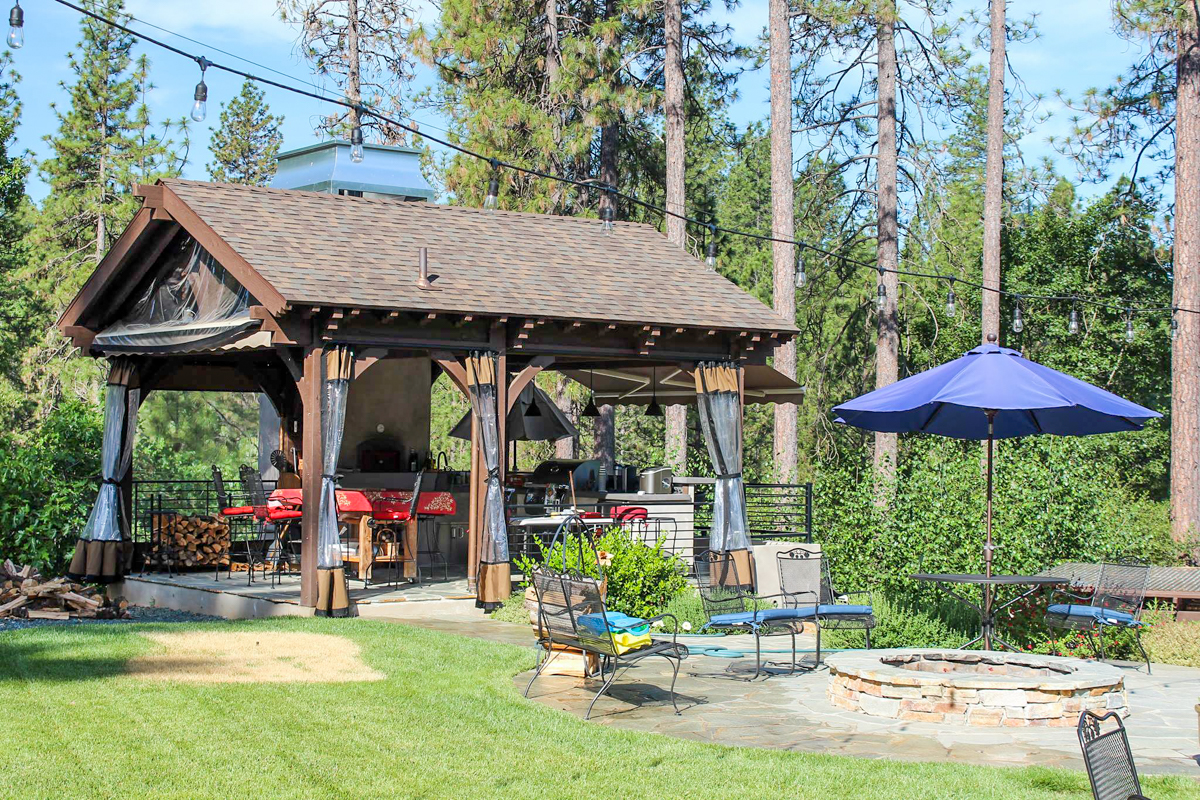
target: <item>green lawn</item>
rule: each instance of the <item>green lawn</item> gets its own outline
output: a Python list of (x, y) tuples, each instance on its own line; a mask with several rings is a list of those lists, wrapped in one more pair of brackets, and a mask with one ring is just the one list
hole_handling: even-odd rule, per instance
[[(358, 641), (368, 664), (389, 676), (383, 681), (348, 684), (189, 684), (144, 682), (122, 673), (126, 660), (156, 646), (138, 632), (171, 626), (146, 625), (59, 627), (0, 633), (0, 794), (7, 797), (453, 797), (556, 798), (569, 797), (822, 798), (1082, 798), (1090, 796), (1084, 774), (1052, 770), (902, 763), (706, 745), (589, 724), (523, 699), (512, 685), (512, 675), (531, 666), (530, 651), (382, 622), (299, 619), (203, 624), (206, 630), (280, 630), (336, 633)], [(1149, 779), (1144, 789), (1157, 800), (1200, 796), (1195, 784), (1181, 779)]]

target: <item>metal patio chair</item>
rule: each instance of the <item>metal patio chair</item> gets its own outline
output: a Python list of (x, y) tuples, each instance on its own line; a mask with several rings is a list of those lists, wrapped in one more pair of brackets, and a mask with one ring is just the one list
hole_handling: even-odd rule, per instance
[(854, 596), (869, 595), (868, 591), (837, 592), (832, 584), (827, 558), (802, 547), (777, 554), (777, 563), (785, 606), (799, 611), (801, 620), (812, 622), (816, 629), (816, 665), (821, 663), (821, 629), (848, 629), (865, 631), (866, 649), (870, 649), (870, 631), (876, 625), (871, 604), (850, 604), (849, 599)]
[[(254, 519), (254, 508), (250, 505), (237, 505), (225, 486), (222, 473), (219, 467), (212, 465), (211, 470), (213, 487), (220, 515), (228, 523), (230, 532), (230, 555), (232, 559), (234, 532), (243, 522)], [(247, 563), (248, 583), (252, 582), (253, 568), (253, 560), (249, 540), (247, 540)], [(215, 575), (219, 579), (219, 561)], [(233, 572), (229, 564), (229, 573)]]
[(295, 547), (299, 547), (300, 536), (291, 536), (304, 516), (302, 510), (279, 507), (271, 507), (263, 485), (261, 474), (252, 467), (242, 466), (241, 478), (255, 515), (263, 531), (270, 525), (275, 534), (274, 539), (267, 544), (263, 557), (264, 562), (275, 564), (270, 576), (273, 587), (283, 573), (283, 565), (299, 564), (299, 553), (295, 551)]
[[(1043, 622), (1051, 629), (1055, 653), (1059, 651), (1055, 630), (1075, 630), (1084, 632), (1102, 660), (1106, 660), (1103, 631), (1107, 628), (1123, 628), (1134, 630), (1135, 642), (1147, 664), (1147, 674), (1151, 671), (1150, 660), (1140, 640), (1143, 624), (1140, 619), (1148, 583), (1150, 566), (1134, 561), (1101, 564), (1098, 579), (1090, 597), (1059, 589), (1053, 590)], [(1060, 594), (1066, 602), (1053, 602)]]
[[(1095, 800), (1147, 800), (1142, 793), (1136, 768), (1129, 745), (1126, 730), (1119, 715), (1110, 711), (1101, 715), (1085, 710), (1080, 715), (1077, 730), (1084, 761)], [(1114, 720), (1117, 726), (1103, 732), (1100, 724), (1110, 719)]]
[[(609, 689), (619, 672), (647, 658), (660, 657), (672, 664), (673, 672), (669, 693), (676, 715), (680, 714), (674, 690), (681, 661), (689, 655), (687, 647), (677, 643), (678, 621), (672, 614), (661, 614), (648, 620), (634, 619), (609, 611), (606, 607), (598, 581), (593, 577), (571, 572), (562, 572), (540, 565), (532, 571), (531, 580), (537, 600), (538, 616), (539, 660), (525, 693), (526, 698), (534, 682), (553, 657), (564, 647), (577, 649), (600, 658), (600, 677), (604, 682), (584, 713), (587, 720), (595, 704)], [(631, 647), (622, 646), (617, 637), (631, 628), (649, 627), (661, 619), (672, 619), (676, 626), (671, 641), (649, 639), (646, 643)]]
[(755, 640), (756, 662), (753, 679), (762, 674), (761, 637), (790, 634), (792, 655), (790, 672), (794, 673), (797, 667), (796, 650), (796, 634), (802, 630), (804, 621), (798, 608), (772, 607), (771, 601), (784, 599), (783, 595), (755, 595), (750, 577), (739, 575), (736, 562), (730, 553), (706, 551), (695, 558), (696, 576), (703, 609), (709, 619), (700, 630), (728, 631), (753, 634)]

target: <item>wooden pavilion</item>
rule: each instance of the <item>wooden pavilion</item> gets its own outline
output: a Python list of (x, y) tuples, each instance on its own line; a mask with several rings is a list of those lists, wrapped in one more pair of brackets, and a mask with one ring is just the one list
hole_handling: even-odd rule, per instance
[[(541, 370), (629, 372), (657, 366), (674, 376), (710, 362), (732, 367), (741, 401), (746, 401), (743, 365), (764, 366), (774, 347), (796, 334), (794, 325), (644, 224), (617, 222), (610, 231), (598, 220), (477, 209), (375, 198), (167, 179), (136, 190), (144, 205), (61, 317), (58, 328), (88, 356), (113, 360), (111, 384), (126, 391), (105, 413), (136, 415), (136, 407), (152, 390), (262, 391), (282, 417), (280, 449), (297, 453), (306, 509), (320, 506), (323, 470), (322, 356), (335, 349), (353, 357), (349, 427), (356, 383), (389, 363), (404, 365), (369, 402), (420, 409), (419, 391), (425, 392), (426, 417), (430, 383), (442, 372), (467, 395), (485, 354), (495, 366), (495, 403), (505, 410)], [(488, 480), (504, 479), (505, 458), (488, 469), (476, 424), (473, 438), (468, 571), (471, 580), (481, 551)], [(111, 469), (105, 468), (105, 485), (125, 510), (122, 538), (129, 536), (132, 425), (115, 426)], [(318, 514), (305, 514), (302, 524), (301, 605), (317, 603)], [(505, 413), (496, 415), (499, 453), (505, 453)], [(795, 401), (796, 395), (766, 393), (758, 401)]]

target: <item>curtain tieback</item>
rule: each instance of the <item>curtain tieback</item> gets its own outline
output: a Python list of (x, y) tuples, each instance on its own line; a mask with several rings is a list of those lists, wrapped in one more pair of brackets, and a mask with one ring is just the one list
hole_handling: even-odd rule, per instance
[(743, 476), (741, 471), (734, 473), (730, 473), (717, 475), (717, 479), (739, 479)]
[(116, 478), (108, 478), (106, 477), (101, 480), (102, 485), (106, 484), (111, 485), (119, 486), (121, 481)]
[(499, 467), (488, 469), (488, 479), (490, 480), (494, 478), (498, 480), (500, 475)]
[(338, 476), (337, 474), (324, 473), (323, 472), (321, 476), (323, 480), (326, 479), (336, 482)]

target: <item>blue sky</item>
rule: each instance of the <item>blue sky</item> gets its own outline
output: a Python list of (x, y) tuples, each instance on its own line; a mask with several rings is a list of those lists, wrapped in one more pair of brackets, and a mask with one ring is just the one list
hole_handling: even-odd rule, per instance
[[(1009, 16), (1014, 19), (1038, 10), (1041, 37), (1033, 42), (1010, 47), (1010, 61), (1031, 90), (1048, 96), (1043, 109), (1052, 115), (1021, 143), (1028, 161), (1048, 156), (1060, 162), (1059, 171), (1074, 177), (1074, 167), (1060, 158), (1047, 143), (1047, 138), (1070, 129), (1070, 113), (1053, 97), (1056, 88), (1076, 97), (1088, 87), (1105, 85), (1137, 55), (1136, 48), (1112, 33), (1108, 0), (1059, 0), (1049, 3), (1026, 0), (1009, 0)], [(314, 80), (307, 65), (294, 52), (295, 31), (276, 17), (274, 0), (127, 0), (127, 8), (135, 17), (207, 43), (304, 80)], [(25, 107), (18, 143), (40, 157), (48, 151), (43, 139), (58, 127), (49, 103), (66, 101), (60, 82), (71, 82), (66, 55), (79, 39), (79, 14), (49, 0), (25, 0), (26, 46), (15, 54), (15, 64), (23, 79), (19, 89)], [(148, 99), (155, 119), (187, 115), (199, 72), (194, 62), (149, 46), (155, 88)], [(327, 108), (321, 103), (268, 87), (266, 96), (274, 112), (284, 116), (284, 149), (299, 147), (314, 141), (313, 123)], [(242, 79), (209, 70), (209, 113), (206, 122), (193, 126), (191, 158), (184, 176), (203, 179), (207, 176), (209, 126), (216, 124), (220, 102), (238, 93)], [(766, 117), (768, 109), (767, 75), (762, 70), (744, 73), (738, 85), (739, 97), (733, 107), (734, 120), (741, 126)], [(767, 0), (745, 0), (731, 13), (715, 0), (714, 17), (731, 23), (736, 39), (747, 44), (758, 40), (766, 23)], [(191, 52), (205, 53), (214, 60), (237, 64), (226, 56), (149, 28), (142, 29)], [(444, 122), (427, 110), (413, 115), (422, 128), (436, 133)], [(986, 12), (986, 0), (957, 0), (960, 11), (975, 6)], [(35, 179), (28, 188), (35, 198), (43, 196), (46, 188)], [(420, 18), (428, 25), (436, 21), (435, 12), (428, 6)], [(424, 69), (417, 80), (428, 84), (430, 76)], [(262, 69), (241, 64), (251, 72)]]

